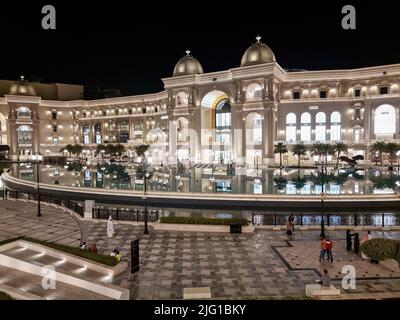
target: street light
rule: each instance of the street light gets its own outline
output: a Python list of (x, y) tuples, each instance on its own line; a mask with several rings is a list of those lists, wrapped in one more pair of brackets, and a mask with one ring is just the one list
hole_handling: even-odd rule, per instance
[(321, 167), (321, 229), (320, 236), (321, 238), (325, 238), (325, 231), (324, 212), (324, 197), (325, 199), (324, 190), (324, 177), (326, 169), (326, 163), (323, 161), (319, 162), (320, 157), (321, 156), (318, 155), (314, 156), (314, 160), (317, 167), (317, 169), (319, 164)]
[(144, 229), (144, 233), (145, 235), (149, 234), (148, 227), (148, 219), (147, 202), (147, 178), (151, 175), (149, 174), (151, 173), (147, 172), (147, 168), (145, 169), (144, 178), (144, 199), (145, 203), (144, 220), (144, 224), (145, 222)]
[(32, 155), (32, 159), (36, 166), (37, 187), (37, 205), (38, 203), (37, 212), (37, 217), (41, 217), (42, 215), (41, 216), (40, 198), (40, 176), (39, 165), (43, 158), (43, 156), (39, 154), (35, 155)]

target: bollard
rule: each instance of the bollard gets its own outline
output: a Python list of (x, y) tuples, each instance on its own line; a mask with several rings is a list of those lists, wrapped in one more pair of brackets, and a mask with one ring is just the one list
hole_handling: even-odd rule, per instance
[(139, 239), (136, 239), (131, 241), (131, 273), (134, 273), (139, 271)]

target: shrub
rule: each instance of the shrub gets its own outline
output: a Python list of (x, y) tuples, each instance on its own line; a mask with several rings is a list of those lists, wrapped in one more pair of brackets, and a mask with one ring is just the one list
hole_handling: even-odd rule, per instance
[(361, 249), (363, 253), (367, 255), (370, 259), (378, 261), (382, 261), (386, 259), (394, 259), (400, 262), (399, 250), (400, 246), (400, 241), (397, 240), (378, 238), (372, 239), (365, 242), (361, 245)]
[(6, 293), (0, 291), (0, 300), (14, 300), (11, 296)]
[(247, 227), (248, 223), (247, 219), (243, 218), (232, 218), (228, 219), (214, 218), (206, 218), (198, 217), (200, 218), (184, 217), (161, 217), (160, 222), (162, 223), (185, 224), (192, 224), (215, 225), (221, 225), (240, 224)]
[(39, 240), (22, 236), (1, 241), (0, 242), (0, 246), (17, 240), (23, 240), (39, 244), (45, 246), (77, 256), (109, 266), (114, 266), (118, 263), (115, 257), (111, 256), (104, 255), (80, 249), (80, 248), (68, 246), (46, 241)]

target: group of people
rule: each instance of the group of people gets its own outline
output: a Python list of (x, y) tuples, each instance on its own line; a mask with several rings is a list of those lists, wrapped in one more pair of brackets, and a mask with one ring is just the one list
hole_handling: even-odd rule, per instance
[(89, 246), (87, 243), (88, 242), (83, 242), (80, 247), (81, 250), (84, 250), (89, 251), (95, 253), (99, 252), (98, 251), (98, 249), (95, 243), (93, 243), (93, 244)]
[(120, 262), (122, 258), (122, 254), (120, 252), (116, 247), (113, 251), (113, 252), (110, 253), (110, 256), (116, 257), (114, 258), (118, 261), (116, 262)]
[(332, 264), (333, 262), (333, 256), (332, 252), (333, 246), (333, 241), (328, 237), (321, 237), (320, 242), (320, 253), (319, 260), (321, 263), (324, 259), (325, 261), (325, 256), (326, 254), (327, 258), (326, 260), (331, 261)]

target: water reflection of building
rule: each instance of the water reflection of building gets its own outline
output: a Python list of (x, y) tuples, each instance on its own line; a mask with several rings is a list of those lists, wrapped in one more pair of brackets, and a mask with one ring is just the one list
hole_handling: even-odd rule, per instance
[[(29, 83), (22, 77), (19, 82), (0, 80), (0, 142), (11, 146), (10, 153), (13, 159), (27, 159), (33, 154), (58, 155), (64, 145), (77, 143), (84, 144), (84, 155), (93, 155), (98, 143), (124, 143), (131, 156), (134, 144), (153, 143), (152, 158), (154, 162), (160, 161), (161, 155), (168, 155), (168, 161), (174, 163), (179, 159), (183, 161), (204, 162), (271, 163), (275, 161), (273, 146), (278, 140), (290, 144), (301, 142), (307, 145), (317, 142), (329, 142), (342, 141), (351, 143), (350, 155), (364, 154), (369, 161), (368, 147), (376, 140), (399, 139), (400, 65), (382, 66), (348, 70), (300, 71), (285, 70), (278, 63), (272, 50), (258, 38), (243, 54), (240, 66), (219, 72), (204, 73), (202, 66), (189, 52), (177, 62), (171, 77), (162, 79), (165, 90), (159, 93), (134, 96), (108, 98), (99, 100), (83, 100), (84, 86), (57, 84)], [(297, 159), (289, 154), (284, 156), (284, 164), (296, 164)], [(304, 162), (313, 160), (307, 155)]]

